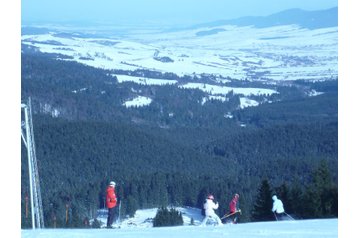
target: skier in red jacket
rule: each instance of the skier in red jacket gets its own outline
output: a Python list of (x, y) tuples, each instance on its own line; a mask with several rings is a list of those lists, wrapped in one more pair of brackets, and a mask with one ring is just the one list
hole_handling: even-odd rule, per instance
[(239, 218), (239, 214), (241, 214), (241, 209), (237, 208), (239, 207), (238, 202), (239, 198), (239, 194), (235, 194), (229, 205), (229, 209), (231, 214), (236, 214), (233, 217), (233, 223), (238, 223)]
[(231, 213), (235, 213), (237, 210), (237, 205), (239, 197), (239, 194), (235, 194), (229, 205), (230, 214)]
[(107, 226), (107, 228), (113, 228), (112, 225), (114, 219), (115, 213), (115, 208), (117, 204), (117, 197), (115, 193), (115, 189), (116, 183), (112, 181), (111, 181), (108, 186), (106, 192), (106, 205), (108, 209)]

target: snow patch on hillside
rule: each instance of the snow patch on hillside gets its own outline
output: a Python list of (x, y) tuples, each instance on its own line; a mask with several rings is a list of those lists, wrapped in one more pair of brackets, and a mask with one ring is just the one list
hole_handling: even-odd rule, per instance
[(129, 107), (140, 107), (149, 105), (152, 101), (152, 99), (147, 97), (142, 96), (138, 96), (134, 98), (123, 103), (122, 105), (123, 105), (128, 108)]
[(121, 75), (115, 75), (117, 78), (118, 83), (129, 82), (133, 82), (138, 84), (147, 85), (167, 85), (179, 83), (175, 80), (157, 79), (142, 77), (133, 76)]
[(241, 94), (246, 96), (255, 95), (271, 95), (279, 92), (276, 91), (271, 89), (257, 88), (245, 88), (229, 87), (225, 86), (213, 85), (201, 83), (188, 83), (183, 85), (179, 86), (180, 88), (197, 89), (201, 90), (212, 95), (226, 95), (231, 92), (234, 94)]
[(240, 98), (240, 108), (242, 109), (246, 107), (257, 106), (260, 104), (255, 100), (250, 99), (245, 97), (241, 97), (243, 98)]

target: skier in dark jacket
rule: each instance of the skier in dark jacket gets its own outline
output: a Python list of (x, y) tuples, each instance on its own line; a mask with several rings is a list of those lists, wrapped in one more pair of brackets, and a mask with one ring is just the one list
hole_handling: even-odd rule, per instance
[(116, 183), (112, 181), (111, 181), (108, 186), (106, 192), (106, 205), (108, 209), (107, 226), (107, 228), (113, 228), (112, 225), (112, 224), (114, 220), (115, 212), (115, 208), (117, 204), (117, 197), (115, 193), (115, 189)]

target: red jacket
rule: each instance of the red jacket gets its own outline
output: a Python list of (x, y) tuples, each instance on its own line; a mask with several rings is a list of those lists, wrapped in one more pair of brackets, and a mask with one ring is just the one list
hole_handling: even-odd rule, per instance
[(231, 201), (229, 205), (230, 213), (234, 213), (236, 210), (236, 205), (238, 200), (239, 199), (235, 196)]
[(117, 198), (116, 196), (114, 187), (110, 186), (108, 186), (106, 192), (106, 204), (107, 208), (112, 208), (116, 206), (117, 202)]

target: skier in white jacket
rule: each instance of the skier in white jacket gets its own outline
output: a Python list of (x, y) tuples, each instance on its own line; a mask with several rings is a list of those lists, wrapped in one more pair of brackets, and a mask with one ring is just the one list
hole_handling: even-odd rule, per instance
[(272, 212), (276, 213), (277, 220), (282, 220), (284, 218), (285, 214), (285, 212), (283, 204), (281, 200), (276, 197), (278, 196), (274, 195), (272, 198), (273, 202)]
[(205, 213), (205, 217), (201, 224), (203, 226), (205, 226), (209, 218), (211, 218), (215, 220), (220, 226), (223, 225), (221, 220), (216, 214), (214, 210), (215, 208), (215, 210), (219, 207), (219, 203), (218, 202), (214, 203), (214, 196), (210, 194), (207, 198), (205, 203), (204, 204)]

